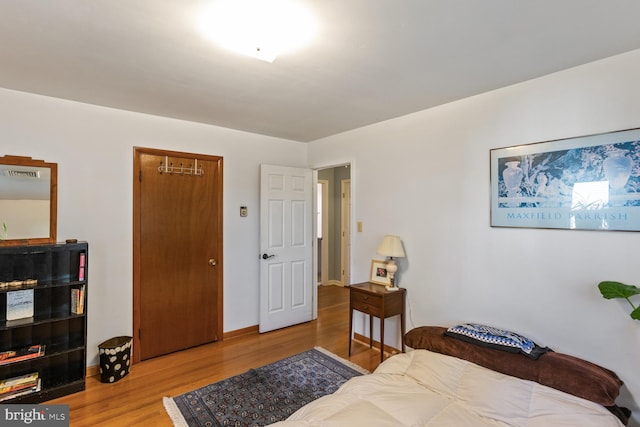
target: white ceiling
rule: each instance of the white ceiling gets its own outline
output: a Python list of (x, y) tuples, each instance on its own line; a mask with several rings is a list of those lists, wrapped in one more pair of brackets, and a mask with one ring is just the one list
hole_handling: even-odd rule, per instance
[(215, 125), (299, 141), (306, 142), (548, 74), (585, 63), (640, 48), (640, 0), (303, 0), (316, 15), (320, 26), (319, 38), (303, 51), (278, 57), (273, 63), (238, 56), (214, 46), (198, 33), (194, 16), (205, 0), (0, 0), (0, 87), (117, 108)]

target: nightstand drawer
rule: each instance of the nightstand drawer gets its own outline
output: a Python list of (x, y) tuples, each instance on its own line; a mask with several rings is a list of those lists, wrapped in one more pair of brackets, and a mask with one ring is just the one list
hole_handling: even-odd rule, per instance
[(363, 313), (375, 316), (376, 317), (380, 317), (381, 309), (379, 306), (373, 305), (365, 302), (357, 301), (352, 301), (351, 304), (352, 308)]
[(379, 308), (382, 306), (382, 297), (380, 296), (372, 295), (367, 293), (355, 291), (352, 290), (350, 297), (353, 303), (357, 302), (361, 302), (361, 303)]

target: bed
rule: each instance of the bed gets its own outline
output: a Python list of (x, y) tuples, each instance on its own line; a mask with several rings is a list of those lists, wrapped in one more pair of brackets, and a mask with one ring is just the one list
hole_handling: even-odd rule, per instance
[(615, 403), (623, 383), (614, 372), (584, 360), (534, 345), (533, 352), (526, 354), (519, 348), (505, 347), (502, 342), (477, 341), (475, 337), (457, 335), (448, 328), (437, 326), (424, 326), (412, 330), (404, 336), (405, 344), (414, 350), (387, 358), (372, 374), (351, 379), (332, 395), (322, 397), (301, 408), (284, 421), (273, 425), (279, 427), (337, 426), (390, 426), (459, 427), (506, 426), (539, 427), (561, 426), (600, 427), (620, 427), (627, 424), (631, 412)]

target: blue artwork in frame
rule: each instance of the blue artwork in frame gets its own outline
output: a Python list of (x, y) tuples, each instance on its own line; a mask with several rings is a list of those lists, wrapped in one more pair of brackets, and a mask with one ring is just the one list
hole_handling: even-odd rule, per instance
[(490, 150), (491, 170), (491, 226), (566, 229), (640, 231), (640, 128)]

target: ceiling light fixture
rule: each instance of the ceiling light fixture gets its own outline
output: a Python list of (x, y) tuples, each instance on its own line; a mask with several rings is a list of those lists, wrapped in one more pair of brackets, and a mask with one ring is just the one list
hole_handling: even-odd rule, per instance
[(241, 54), (246, 55), (272, 63), (278, 55), (296, 50), (310, 42), (315, 37), (317, 30), (317, 24), (312, 14), (298, 2), (287, 0), (217, 0), (212, 3), (199, 14), (199, 27), (206, 37), (225, 48)]

